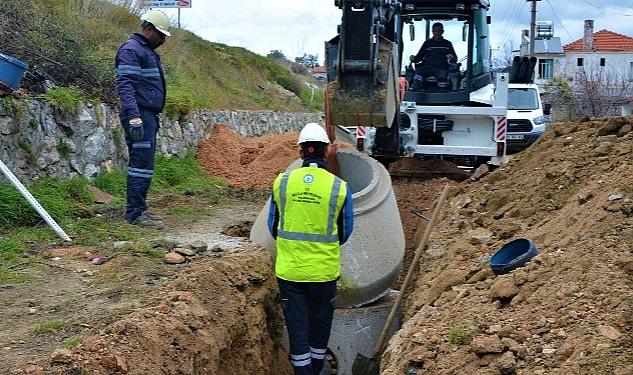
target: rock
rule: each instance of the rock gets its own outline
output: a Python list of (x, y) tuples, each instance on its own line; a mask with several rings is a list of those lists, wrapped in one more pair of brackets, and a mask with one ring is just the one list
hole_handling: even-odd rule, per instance
[(224, 250), (220, 244), (214, 244), (210, 249), (211, 252), (218, 253), (223, 251)]
[(513, 278), (509, 277), (497, 277), (493, 282), (490, 289), (490, 296), (493, 300), (498, 299), (504, 299), (511, 298), (515, 296), (519, 293), (519, 289), (515, 284)]
[(542, 351), (542, 353), (546, 355), (550, 355), (556, 353), (557, 350), (554, 348), (543, 348)]
[(501, 374), (511, 374), (515, 373), (516, 369), (516, 364), (517, 364), (515, 356), (512, 352), (504, 352), (500, 357), (495, 360), (495, 365)]
[(72, 362), (72, 353), (70, 350), (66, 349), (55, 349), (51, 355), (51, 361), (54, 363), (63, 363), (67, 364)]
[(578, 193), (577, 198), (579, 204), (583, 204), (587, 202), (594, 196), (593, 192), (587, 189), (583, 189)]
[(190, 248), (174, 248), (173, 251), (182, 255), (187, 256), (193, 256), (198, 252)]
[(45, 375), (45, 373), (43, 367), (34, 365), (27, 365), (23, 370), (24, 374), (31, 375)]
[(128, 243), (128, 241), (114, 241), (113, 244), (113, 248), (118, 250), (119, 249), (123, 248), (124, 245)]
[(500, 355), (496, 354), (485, 354), (480, 358), (478, 362), (479, 366), (484, 367), (488, 366), (493, 363), (495, 359)]
[(479, 271), (469, 278), (466, 282), (468, 284), (472, 284), (491, 278), (495, 276), (493, 271), (488, 267), (485, 267)]
[(603, 136), (617, 133), (619, 129), (627, 123), (626, 118), (622, 117), (614, 117), (608, 119), (598, 130), (598, 136)]
[(599, 325), (598, 328), (598, 334), (608, 338), (612, 340), (616, 340), (621, 337), (622, 333), (614, 327), (606, 325)]
[(476, 228), (478, 229), (471, 230), (468, 234), (469, 242), (474, 245), (484, 244), (485, 243), (489, 241), (492, 237), (493, 233), (489, 230), (485, 228)]
[(476, 354), (482, 356), (489, 353), (502, 353), (504, 348), (500, 338), (494, 334), (490, 336), (478, 336), (474, 338), (471, 343), (471, 350)]
[(622, 156), (631, 153), (633, 148), (633, 144), (626, 142), (628, 143), (619, 143), (615, 145), (613, 149), (615, 154), (618, 156)]
[(606, 156), (609, 155), (613, 147), (613, 144), (609, 142), (606, 142), (602, 143), (591, 152), (591, 156), (596, 157)]
[(206, 243), (205, 242), (200, 240), (196, 240), (196, 241), (191, 242), (188, 247), (189, 247), (197, 253), (206, 251), (208, 247)]
[(619, 193), (612, 193), (608, 198), (609, 201), (613, 201), (618, 200), (623, 198), (623, 195)]
[(617, 134), (618, 136), (619, 137), (623, 137), (632, 131), (633, 129), (632, 125), (629, 123), (624, 125), (618, 130)]
[(102, 191), (96, 187), (91, 185), (88, 185), (87, 187), (89, 191), (93, 194), (94, 198), (94, 202), (99, 204), (103, 204), (111, 202), (114, 198), (109, 194), (105, 192)]
[(175, 252), (170, 252), (165, 255), (165, 262), (169, 264), (180, 264), (185, 262), (186, 260), (184, 256)]
[(488, 174), (490, 170), (487, 164), (482, 164), (475, 170), (470, 178), (470, 180), (475, 181), (479, 180), (487, 174)]

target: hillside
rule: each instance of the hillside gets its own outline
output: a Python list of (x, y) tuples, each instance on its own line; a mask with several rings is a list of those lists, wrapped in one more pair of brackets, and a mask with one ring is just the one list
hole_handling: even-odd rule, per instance
[[(86, 1), (4, 0), (0, 4), (0, 52), (16, 57), (28, 63), (30, 67), (23, 80), (23, 85), (34, 95), (41, 94), (53, 87), (78, 87), (87, 101), (103, 101), (113, 105), (117, 100), (114, 85), (114, 58), (119, 45), (140, 28), (140, 10), (131, 5), (118, 5), (102, 0)], [(287, 68), (266, 57), (260, 56), (245, 49), (207, 41), (186, 30), (173, 28), (172, 37), (159, 49), (165, 69), (168, 86), (166, 113), (173, 116), (187, 113), (196, 108), (296, 111), (319, 110), (321, 105), (318, 101), (310, 103), (308, 90), (303, 81), (310, 81), (312, 77), (294, 74)], [(126, 4), (135, 2), (118, 2)]]

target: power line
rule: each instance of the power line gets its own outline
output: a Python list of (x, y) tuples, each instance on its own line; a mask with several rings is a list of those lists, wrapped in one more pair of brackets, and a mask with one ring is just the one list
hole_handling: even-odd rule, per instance
[(581, 0), (584, 2), (589, 5), (606, 13), (616, 15), (624, 16), (629, 17), (633, 17), (633, 14), (627, 14), (619, 12), (608, 10), (602, 7), (596, 5), (592, 3), (587, 0)]
[(575, 40), (574, 38), (564, 26), (561, 20), (558, 16), (555, 10), (550, 1), (551, 0), (546, 0), (551, 9), (554, 16), (558, 21), (558, 22), (563, 29), (567, 34), (570, 38), (572, 42), (573, 41)]

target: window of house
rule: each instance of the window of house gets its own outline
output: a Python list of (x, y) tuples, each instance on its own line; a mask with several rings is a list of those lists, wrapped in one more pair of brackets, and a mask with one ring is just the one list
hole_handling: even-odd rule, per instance
[(583, 66), (584, 62), (584, 58), (577, 58), (577, 66)]
[(539, 62), (539, 68), (538, 72), (540, 80), (541, 79), (553, 79), (554, 61), (553, 59), (540, 59)]
[(605, 58), (600, 58), (600, 66), (605, 66), (606, 60)]
[(633, 62), (630, 62), (629, 68), (628, 77), (629, 81), (633, 81)]

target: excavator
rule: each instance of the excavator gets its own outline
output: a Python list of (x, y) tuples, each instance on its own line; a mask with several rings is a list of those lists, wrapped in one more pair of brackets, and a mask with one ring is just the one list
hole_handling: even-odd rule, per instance
[[(413, 157), (424, 160), (443, 159), (468, 168), (486, 163), (495, 166), (501, 163), (506, 153), (508, 75), (500, 72), (493, 81), (490, 64), (489, 0), (335, 0), (335, 5), (342, 10), (342, 19), (336, 36), (325, 44), (327, 79), (325, 110), (326, 127), (331, 135), (335, 134), (334, 127), (343, 127), (356, 133), (356, 149), (366, 152), (386, 165), (404, 157)], [(461, 60), (452, 62), (443, 77), (423, 77), (423, 83), (414, 88), (410, 85), (416, 73), (414, 66), (403, 67), (405, 46), (403, 32), (408, 24), (410, 39), (413, 44), (416, 27), (425, 26), (427, 40), (430, 34), (430, 25), (436, 22), (447, 24), (458, 30), (457, 53), (462, 55)], [(422, 43), (417, 41), (415, 47), (419, 48)]]

